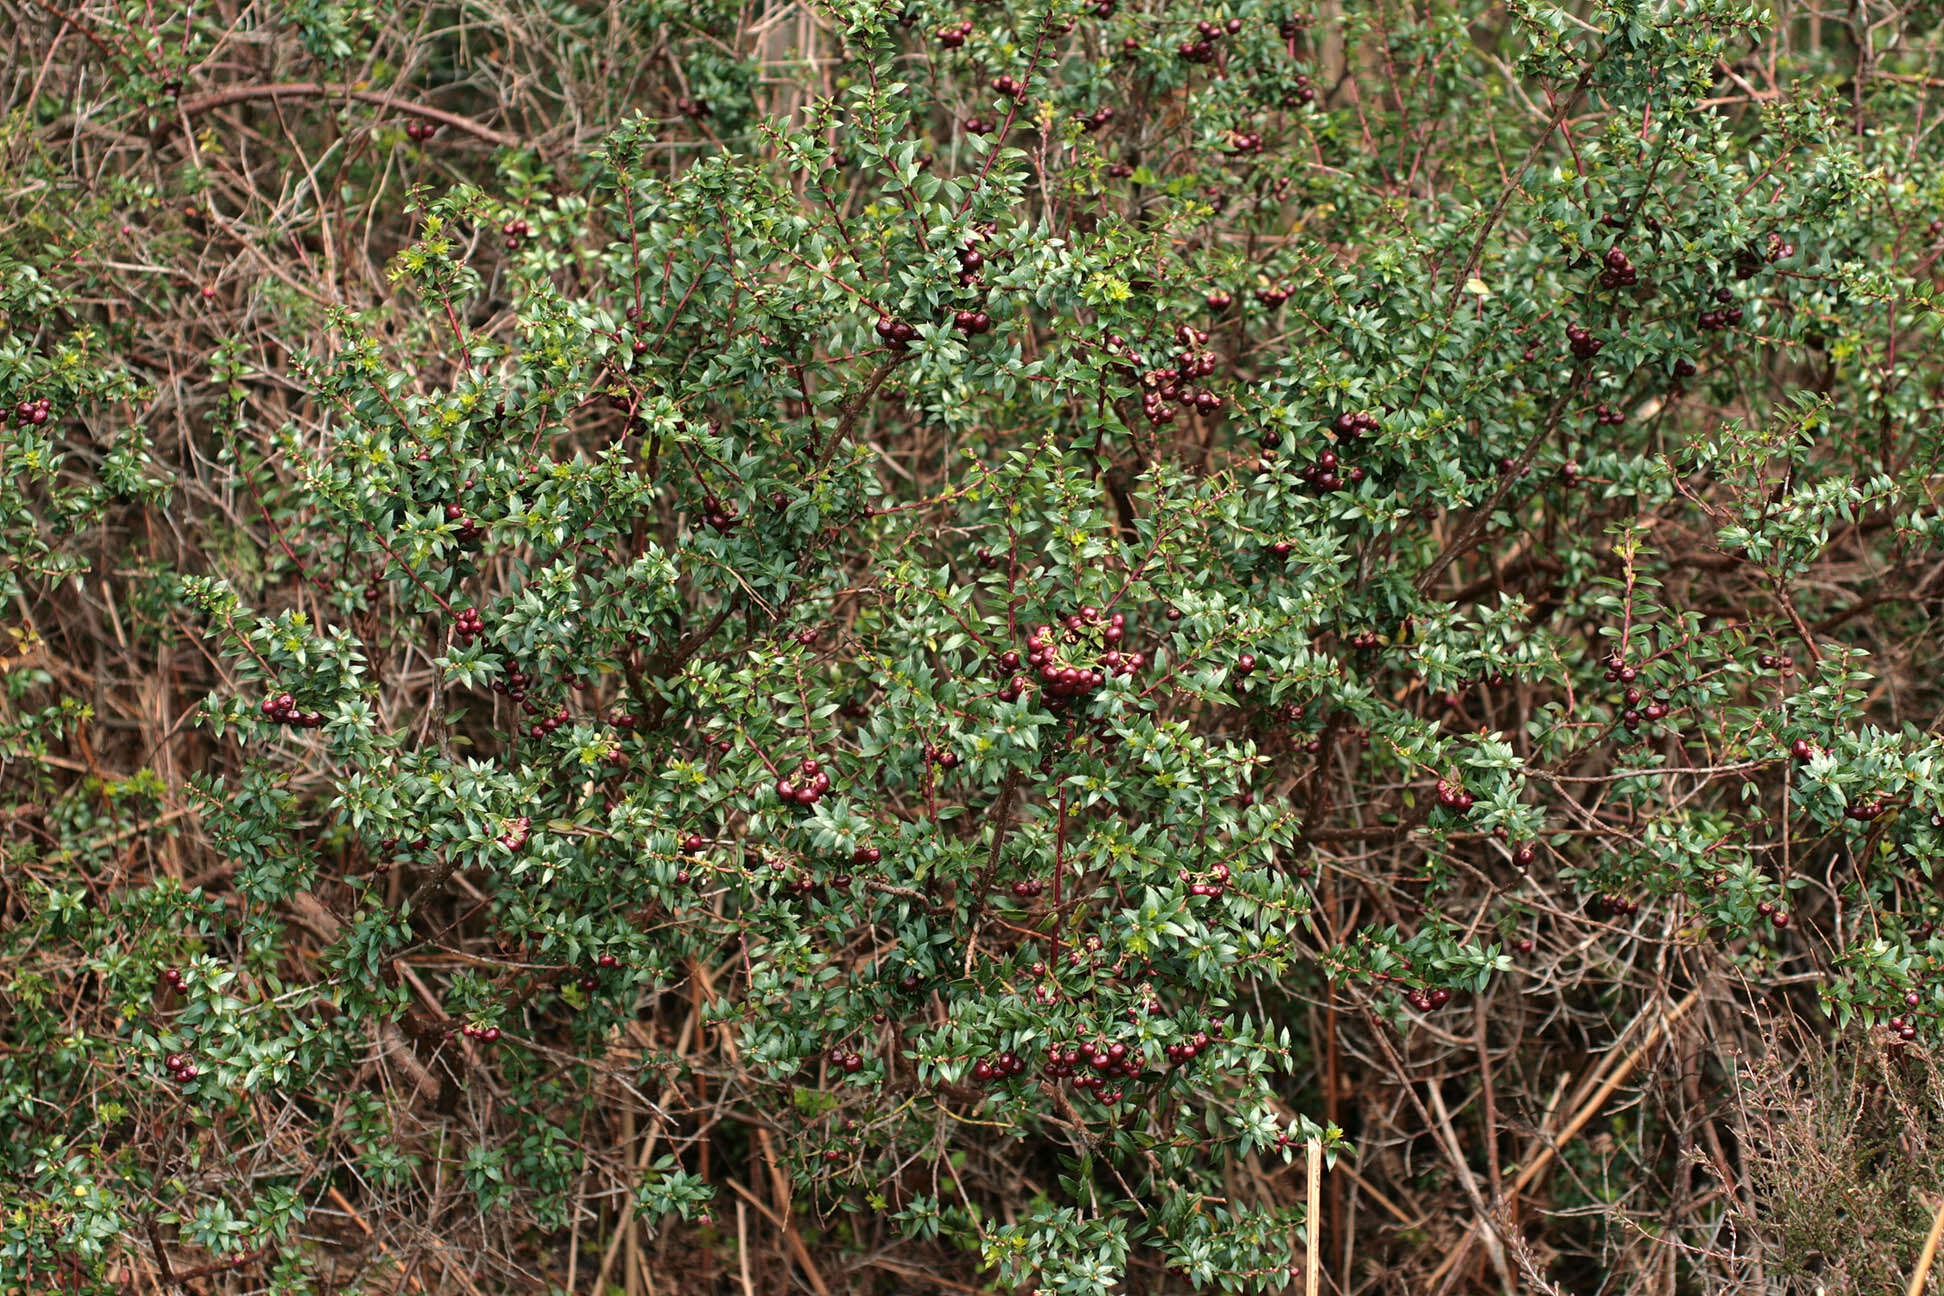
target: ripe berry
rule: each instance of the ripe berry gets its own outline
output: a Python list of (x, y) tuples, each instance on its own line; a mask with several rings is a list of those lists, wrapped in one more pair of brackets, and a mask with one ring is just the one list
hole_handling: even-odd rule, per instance
[(895, 351), (907, 351), (909, 343), (918, 335), (915, 327), (903, 321), (894, 319), (887, 315), (881, 315), (876, 323), (875, 330), (880, 338), (884, 340), (889, 348)]

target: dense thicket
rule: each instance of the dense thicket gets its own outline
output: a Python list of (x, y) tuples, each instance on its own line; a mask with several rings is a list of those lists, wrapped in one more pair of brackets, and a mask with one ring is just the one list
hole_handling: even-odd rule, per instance
[(1938, 261), (1944, 230), (1936, 6), (1400, 0), (1306, 8), (1269, 0), (837, 0), (377, 5), (358, 0), (0, 0), (0, 853), (0, 1290), (38, 1293), (643, 1292), (1888, 1292), (1911, 1282), (1944, 1185), (1938, 853), (1944, 834)]

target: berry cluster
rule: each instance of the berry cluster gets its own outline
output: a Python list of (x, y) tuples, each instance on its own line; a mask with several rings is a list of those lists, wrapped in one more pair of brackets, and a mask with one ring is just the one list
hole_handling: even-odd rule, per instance
[(1366, 470), (1360, 465), (1344, 465), (1339, 455), (1334, 450), (1324, 450), (1318, 456), (1315, 462), (1304, 467), (1299, 475), (1320, 493), (1329, 493), (1355, 485), (1365, 480)]
[[(618, 741), (608, 745), (601, 757), (601, 762), (611, 770), (617, 771), (625, 769), (631, 763), (628, 753)], [(611, 810), (613, 805), (605, 807)], [(610, 796), (607, 800), (612, 801)]]
[(781, 778), (775, 784), (775, 792), (784, 802), (807, 808), (816, 805), (831, 784), (828, 774), (822, 771), (818, 761), (806, 757), (798, 765), (798, 780), (787, 777)]
[(491, 686), (494, 692), (502, 694), (517, 702), (524, 702), (528, 695), (528, 686), (535, 682), (533, 677), (524, 672), (516, 666), (509, 669), (504, 680), (495, 680)]
[(686, 96), (680, 96), (674, 102), (675, 110), (681, 115), (692, 120), (700, 120), (709, 116), (712, 110), (707, 101)]
[[(1169, 1061), (1179, 1064), (1192, 1061), (1210, 1047), (1212, 1040), (1210, 1031), (1198, 1030), (1185, 1040), (1167, 1045), (1163, 1051)], [(1219, 1022), (1213, 1025), (1213, 1036), (1218, 1037), (1223, 1033), (1223, 1027)]]
[(901, 352), (907, 350), (910, 342), (917, 336), (917, 329), (908, 323), (886, 315), (880, 315), (875, 326), (875, 331), (891, 350)]
[(1616, 246), (1609, 248), (1603, 259), (1604, 268), (1599, 279), (1600, 287), (1607, 289), (1634, 286), (1638, 280), (1637, 273), (1624, 250)]
[(456, 614), (453, 623), (453, 635), (463, 645), (482, 635), (484, 630), (483, 622), (476, 607), (467, 607)]
[(1572, 356), (1581, 359), (1589, 359), (1598, 354), (1603, 347), (1604, 343), (1579, 324), (1567, 325), (1565, 332)]
[(1001, 74), (993, 79), (990, 84), (994, 92), (1009, 98), (1019, 99), (1024, 97), (1027, 91), (1027, 84), (1009, 74)]
[(927, 762), (948, 770), (956, 767), (961, 761), (956, 751), (927, 743), (924, 749), (925, 758)]
[(1612, 408), (1603, 402), (1595, 405), (1594, 418), (1595, 426), (1617, 426), (1625, 423), (1626, 419), (1624, 412)]
[(830, 1050), (827, 1055), (831, 1065), (837, 1067), (847, 1074), (854, 1074), (862, 1068), (863, 1060), (858, 1052), (841, 1047), (837, 1047)]
[(1640, 903), (1609, 894), (1600, 894), (1591, 899), (1590, 906), (1593, 912), (1615, 917), (1631, 916), (1638, 913)]
[[(1013, 674), (1009, 679), (1005, 686), (998, 691), (997, 696), (1000, 701), (1008, 703), (1016, 702), (1027, 690), (1028, 682), (1024, 676)], [(1009, 650), (995, 658), (995, 664), (998, 669), (1008, 672), (1018, 671), (1022, 661), (1021, 654), (1015, 650)]]
[(1791, 654), (1765, 654), (1758, 656), (1758, 664), (1761, 669), (1779, 671), (1785, 679), (1794, 675), (1795, 660)]
[(955, 49), (963, 46), (974, 30), (974, 24), (969, 20), (962, 20), (955, 24), (949, 24), (937, 30), (934, 37), (939, 45), (947, 49)]
[[(1190, 380), (1212, 376), (1218, 366), (1217, 356), (1205, 348), (1209, 334), (1184, 323), (1177, 328), (1176, 337), (1185, 349), (1176, 357), (1173, 366), (1155, 368), (1140, 375), (1143, 412), (1150, 422), (1158, 425), (1172, 422), (1176, 414), (1167, 401), (1206, 415), (1219, 411), (1223, 406), (1222, 398), (1213, 391), (1191, 387)], [(1118, 335), (1110, 335), (1109, 350), (1118, 350), (1126, 341)]]
[(1120, 1099), (1120, 1088), (1105, 1089), (1108, 1080), (1137, 1079), (1143, 1072), (1143, 1060), (1138, 1052), (1121, 1041), (1109, 1043), (1096, 1043), (1090, 1046), (1070, 1045), (1063, 1049), (1050, 1049), (1042, 1068), (1043, 1075), (1052, 1080), (1071, 1079), (1074, 1088), (1094, 1091), (1103, 1102), (1111, 1104)]
[(712, 494), (707, 494), (703, 501), (703, 519), (706, 525), (719, 532), (726, 532), (735, 528), (742, 519), (735, 505), (721, 500)]
[(457, 503), (448, 503), (443, 510), (446, 521), (460, 523), (455, 534), (457, 539), (462, 546), (471, 546), (476, 544), (484, 537), (485, 529), (467, 516), (465, 509)]
[(959, 309), (954, 314), (953, 327), (968, 336), (980, 335), (990, 331), (992, 322), (987, 312), (981, 309)]
[(404, 130), (408, 137), (417, 142), (423, 142), (429, 140), (435, 136), (439, 129), (438, 124), (427, 121), (414, 120), (406, 123)]
[(468, 1022), (462, 1029), (462, 1033), (467, 1037), (477, 1039), (487, 1043), (495, 1042), (501, 1038), (502, 1033), (500, 1028), (496, 1026), (489, 1026), (481, 1027)]
[(530, 834), (530, 819), (526, 816), (518, 816), (507, 822), (503, 831), (496, 839), (499, 845), (516, 852), (525, 846)]
[(299, 711), (291, 694), (286, 692), (265, 699), (260, 705), (261, 714), (271, 722), (306, 728), (319, 728), (325, 719), (318, 711)]
[(1229, 134), (1229, 152), (1238, 155), (1260, 153), (1265, 145), (1260, 132), (1236, 130)]
[(1765, 901), (1757, 904), (1757, 915), (1768, 919), (1773, 927), (1779, 930), (1789, 926), (1790, 918), (1787, 912), (1774, 904)]
[(1196, 35), (1182, 41), (1177, 47), (1177, 55), (1189, 63), (1204, 64), (1214, 61), (1215, 56), (1215, 41), (1219, 40), (1226, 34), (1236, 34), (1242, 30), (1242, 21), (1238, 18), (1230, 18), (1225, 25), (1205, 19), (1196, 23)]
[(1278, 307), (1288, 300), (1292, 292), (1289, 288), (1278, 285), (1265, 285), (1257, 288), (1255, 294), (1259, 302), (1272, 309)]
[(1869, 822), (1885, 814), (1891, 806), (1883, 795), (1878, 795), (1853, 803), (1847, 807), (1845, 813), (1848, 818), (1860, 822)]
[[(1704, 309), (1697, 315), (1696, 326), (1703, 331), (1718, 331), (1741, 325), (1744, 318), (1744, 309), (1736, 304), (1722, 308)], [(1727, 289), (1717, 289), (1716, 302), (1727, 303), (1733, 299)]]
[(525, 219), (514, 218), (503, 222), (500, 231), (504, 239), (504, 245), (509, 250), (514, 250), (520, 247), (522, 241), (531, 235), (531, 227)]
[(1011, 884), (1011, 891), (1016, 898), (1025, 899), (1035, 898), (1043, 893), (1045, 885), (1042, 880), (1035, 878), (1019, 879)]
[(1294, 88), (1285, 98), (1284, 107), (1312, 104), (1316, 97), (1316, 91), (1308, 75), (1300, 73), (1294, 77)]
[(986, 260), (985, 255), (975, 246), (967, 246), (959, 250), (956, 255), (960, 266), (957, 277), (962, 286), (968, 286), (977, 282)]
[(1629, 686), (1622, 694), (1622, 700), (1625, 708), (1622, 713), (1622, 721), (1630, 729), (1637, 729), (1642, 721), (1658, 721), (1667, 714), (1668, 706), (1658, 699), (1649, 701), (1642, 707), (1643, 692), (1638, 688)]
[(1443, 987), (1422, 989), (1413, 989), (1407, 995), (1407, 1001), (1416, 1011), (1425, 1012), (1443, 1007), (1451, 998), (1451, 992)]
[[(557, 731), (569, 720), (570, 714), (564, 702), (548, 715), (529, 724), (527, 728), (528, 737), (539, 738)], [(521, 704), (524, 713), (530, 716), (535, 716), (539, 714), (541, 703), (529, 699)]]
[[(1035, 668), (1049, 698), (1058, 703), (1102, 688), (1109, 675), (1133, 676), (1145, 663), (1145, 654), (1121, 650), (1125, 632), (1125, 614), (1117, 613), (1104, 616), (1098, 608), (1086, 606), (1064, 618), (1059, 628), (1040, 624), (1029, 637), (1027, 663)], [(1016, 661), (1016, 654), (1006, 655)]]
[(1090, 133), (1103, 129), (1115, 116), (1113, 108), (1109, 106), (1102, 106), (1090, 113), (1075, 114), (1075, 118), (1086, 132)]
[[(618, 957), (610, 953), (601, 953), (596, 960), (596, 967), (600, 970), (612, 970), (621, 966)], [(598, 975), (589, 972), (578, 979), (579, 988), (584, 991), (593, 991), (600, 985)]]
[[(401, 842), (398, 837), (387, 837), (378, 842), (377, 851), (378, 855), (392, 855), (400, 850)], [(393, 864), (382, 860), (373, 863), (373, 872), (380, 877), (390, 873)], [(411, 843), (410, 850), (425, 850), (429, 844), (428, 839), (420, 838)]]
[[(1369, 745), (1369, 734), (1367, 728), (1359, 727), (1340, 732), (1340, 741), (1347, 747), (1367, 749)], [(1322, 748), (1322, 738), (1316, 735), (1301, 743), (1299, 748), (1308, 755), (1320, 755)]]
[(22, 426), (38, 426), (46, 424), (51, 416), (51, 400), (43, 396), (36, 398), (23, 400), (18, 402), (13, 409), (12, 414), (15, 420)]
[(1436, 785), (1436, 794), (1439, 804), (1446, 808), (1462, 812), (1471, 808), (1475, 801), (1474, 795), (1465, 789), (1461, 783), (1441, 778)]
[(1336, 415), (1330, 425), (1339, 436), (1350, 437), (1362, 437), (1375, 434), (1381, 426), (1376, 416), (1366, 411), (1344, 411)]
[(187, 1055), (180, 1053), (170, 1053), (163, 1058), (165, 1069), (169, 1072), (171, 1079), (179, 1083), (185, 1083), (194, 1080), (200, 1071)]
[(987, 1058), (978, 1060), (972, 1068), (971, 1077), (976, 1083), (983, 1084), (997, 1083), (1024, 1073), (1028, 1067), (1026, 1061), (1013, 1051), (1009, 1050)]
[(1642, 708), (1627, 708), (1623, 710), (1621, 718), (1624, 725), (1630, 730), (1637, 730), (1644, 720), (1656, 720), (1665, 714), (1666, 707), (1657, 701)]
[[(1225, 894), (1227, 882), (1230, 876), (1229, 865), (1217, 861), (1209, 871), (1212, 881), (1192, 881), (1189, 887), (1190, 894), (1197, 897), (1217, 898)], [(1184, 871), (1180, 875), (1183, 881), (1189, 880), (1190, 875)]]
[(1765, 246), (1761, 249), (1747, 247), (1737, 254), (1734, 265), (1736, 277), (1740, 279), (1749, 279), (1759, 272), (1764, 264), (1772, 265), (1796, 252), (1795, 244), (1783, 240), (1780, 235), (1770, 231), (1765, 237)]

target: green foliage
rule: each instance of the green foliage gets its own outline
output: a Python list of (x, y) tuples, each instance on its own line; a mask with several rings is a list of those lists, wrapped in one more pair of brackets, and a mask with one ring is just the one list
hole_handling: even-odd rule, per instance
[[(308, 124), (280, 127), (292, 178), (329, 156), (368, 221), (369, 299), (355, 302), (297, 236), (200, 347), (194, 383), (142, 341), (222, 296), (144, 288), (111, 246), (112, 202), (63, 235), (29, 198), (0, 233), (0, 595), (32, 619), (0, 647), (0, 776), (28, 819), (0, 946), (0, 1116), (23, 1132), (0, 1152), (0, 1265), (111, 1284), (124, 1233), (274, 1273), (278, 1291), (329, 1280), (301, 1230), (330, 1196), (463, 1190), (464, 1214), (552, 1233), (586, 1225), (585, 1164), (614, 1114), (603, 1093), (693, 1098), (620, 1196), (647, 1224), (703, 1228), (728, 1194), (700, 1147), (719, 1121), (813, 1213), (955, 1246), (1013, 1289), (1281, 1291), (1314, 1221), (1285, 1169), (1312, 1142), (1338, 1158), (1335, 1014), (1355, 1010), (1376, 1058), (1527, 978), (1536, 934), (1560, 1003), (1588, 976), (1623, 1021), (1661, 1001), (1627, 969), (1672, 951), (1758, 979), (1813, 960), (1827, 1019), (1930, 1040), (1943, 1005), (1934, 867), (1944, 837), (1935, 650), (1937, 146), (1901, 80), (1816, 65), (1740, 104), (1719, 73), (1774, 22), (1744, 3), (1363, 6), (1330, 23), (1242, 0), (1195, 14), (1135, 4), (945, 6), (826, 5), (833, 44), (787, 116), (740, 47), (741, 7), (655, 2), (608, 16), (668, 44), (653, 112), (610, 89), (602, 136), (495, 149), (442, 172), (411, 133), (396, 178)], [(100, 728), (73, 664), (90, 641), (152, 668), (193, 659), (203, 699), (109, 776), (78, 737)], [(104, 9), (88, 38), (114, 50), (129, 127), (227, 37), (208, 16), (155, 32)], [(146, 213), (217, 226), (241, 138), (209, 119)], [(371, 5), (280, 4), (265, 36), (354, 81)], [(516, 5), (563, 69), (606, 57), (586, 15)], [(440, 69), (475, 57), (444, 19), (416, 53)], [(207, 1132), (189, 1169), (142, 1141), (161, 1128)], [(69, 601), (91, 587), (128, 592), (84, 624)], [(154, 755), (194, 722), (195, 768)], [(249, 1169), (215, 1151), (262, 1144)]]

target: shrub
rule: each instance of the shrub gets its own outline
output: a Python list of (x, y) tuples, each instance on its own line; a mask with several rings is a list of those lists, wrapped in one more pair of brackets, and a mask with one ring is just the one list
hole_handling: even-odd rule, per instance
[[(633, 1286), (648, 1232), (696, 1291), (769, 1251), (774, 1289), (987, 1283), (1050, 1292), (1285, 1289), (1315, 1233), (1341, 1286), (1619, 1274), (1694, 1290), (1797, 1236), (1656, 1251), (1632, 1220), (1702, 1237), (1749, 1203), (1689, 1193), (1699, 1108), (1738, 1083), (1720, 1067), (1623, 1118), (1589, 1053), (1742, 1029), (1742, 1008), (1797, 1013), (1904, 1068), (1935, 1036), (1940, 809), (1934, 640), (1938, 476), (1932, 268), (1944, 231), (1923, 30), (1879, 55), (1858, 25), (1802, 31), (1744, 3), (1176, 8), (1097, 2), (821, 6), (802, 51), (730, 6), (516, 7), (505, 44), (480, 42), (485, 9), (435, 6), (417, 28), (357, 5), (150, 16), (101, 2), (11, 12), (45, 77), (8, 73), (13, 184), (0, 243), (9, 653), (0, 752), (13, 824), (0, 959), (0, 1116), (10, 1125), (0, 1267), (28, 1290), (119, 1290), (138, 1275), (287, 1291)], [(1300, 1165), (1311, 1144), (1333, 1167), (1320, 1219)], [(1417, 1224), (1373, 1239), (1358, 1194)], [(1507, 1223), (1522, 1192), (1562, 1213)]]

